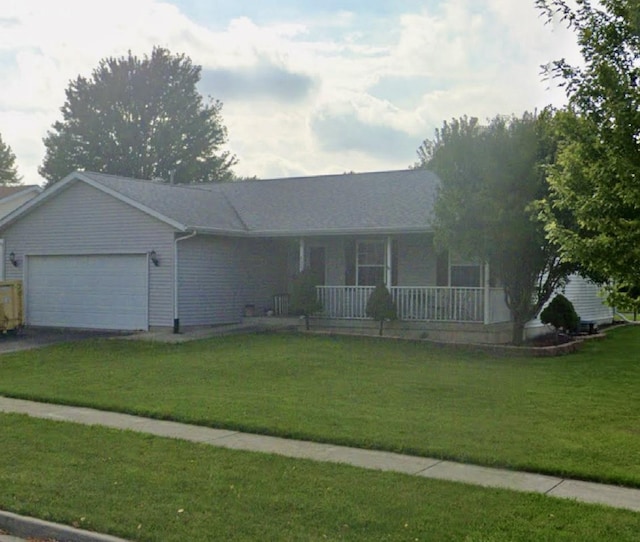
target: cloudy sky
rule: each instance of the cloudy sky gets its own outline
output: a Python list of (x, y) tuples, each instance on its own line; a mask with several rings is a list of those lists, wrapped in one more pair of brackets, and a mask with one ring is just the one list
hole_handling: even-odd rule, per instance
[(164, 46), (174, 53), (184, 53), (202, 67), (201, 93), (223, 101), (222, 115), (229, 132), (229, 148), (240, 160), (235, 173), (262, 178), (405, 168), (415, 162), (418, 145), (446, 120), (466, 114), (484, 119), (499, 114), (512, 114), (565, 102), (561, 91), (542, 79), (540, 65), (559, 58), (578, 59), (573, 36), (560, 25), (545, 25), (531, 0), (114, 0), (0, 0), (0, 135), (13, 148), (24, 183), (44, 183), (36, 171), (44, 156), (42, 139), (53, 122), (59, 119), (69, 81), (81, 74), (88, 77), (103, 57), (126, 55), (129, 50), (140, 57), (151, 52), (153, 45)]

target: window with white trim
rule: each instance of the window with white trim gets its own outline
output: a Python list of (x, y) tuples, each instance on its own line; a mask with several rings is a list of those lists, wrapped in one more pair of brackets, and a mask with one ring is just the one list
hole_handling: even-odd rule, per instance
[(481, 287), (481, 267), (475, 263), (470, 265), (451, 265), (450, 270), (451, 287)]
[(357, 242), (356, 251), (356, 284), (359, 286), (374, 286), (385, 281), (385, 261), (386, 245), (384, 240), (362, 240)]
[(453, 253), (449, 255), (449, 285), (452, 287), (478, 287), (482, 286), (482, 268), (480, 264), (460, 257)]

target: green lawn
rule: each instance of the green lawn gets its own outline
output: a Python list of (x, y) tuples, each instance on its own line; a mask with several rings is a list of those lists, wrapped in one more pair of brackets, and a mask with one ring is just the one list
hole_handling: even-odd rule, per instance
[(580, 354), (546, 359), (498, 358), (485, 354), (439, 348), (429, 344), (353, 338), (298, 335), (259, 335), (226, 337), (172, 346), (122, 340), (96, 340), (0, 356), (0, 394), (125, 411), (220, 427), (456, 459), (464, 461), (640, 486), (640, 327), (626, 327), (611, 331), (607, 340), (590, 342)]
[(0, 415), (2, 451), (0, 458), (0, 508), (116, 535), (132, 540), (169, 542), (230, 540), (349, 540), (528, 541), (599, 540), (635, 541), (640, 531), (640, 514), (544, 497), (366, 470), (340, 465), (319, 463), (223, 449), (102, 428), (27, 418), (19, 415)]

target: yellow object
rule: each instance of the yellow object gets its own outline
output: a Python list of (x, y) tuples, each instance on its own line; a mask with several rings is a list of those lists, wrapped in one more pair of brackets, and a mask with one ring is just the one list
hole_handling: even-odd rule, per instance
[(0, 281), (0, 332), (15, 332), (22, 328), (24, 324), (22, 280), (14, 280), (12, 281)]

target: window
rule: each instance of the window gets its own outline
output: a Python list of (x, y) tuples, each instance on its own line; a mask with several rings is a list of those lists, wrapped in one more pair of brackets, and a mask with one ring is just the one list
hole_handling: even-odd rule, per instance
[(357, 241), (356, 260), (356, 274), (358, 286), (374, 286), (385, 280), (385, 242), (382, 240)]
[(451, 283), (451, 287), (481, 287), (481, 269), (479, 265), (451, 265), (450, 269)]
[(436, 282), (437, 286), (463, 287), (482, 287), (482, 266), (476, 263), (472, 263), (454, 254), (449, 254), (446, 250), (437, 255), (436, 268)]

